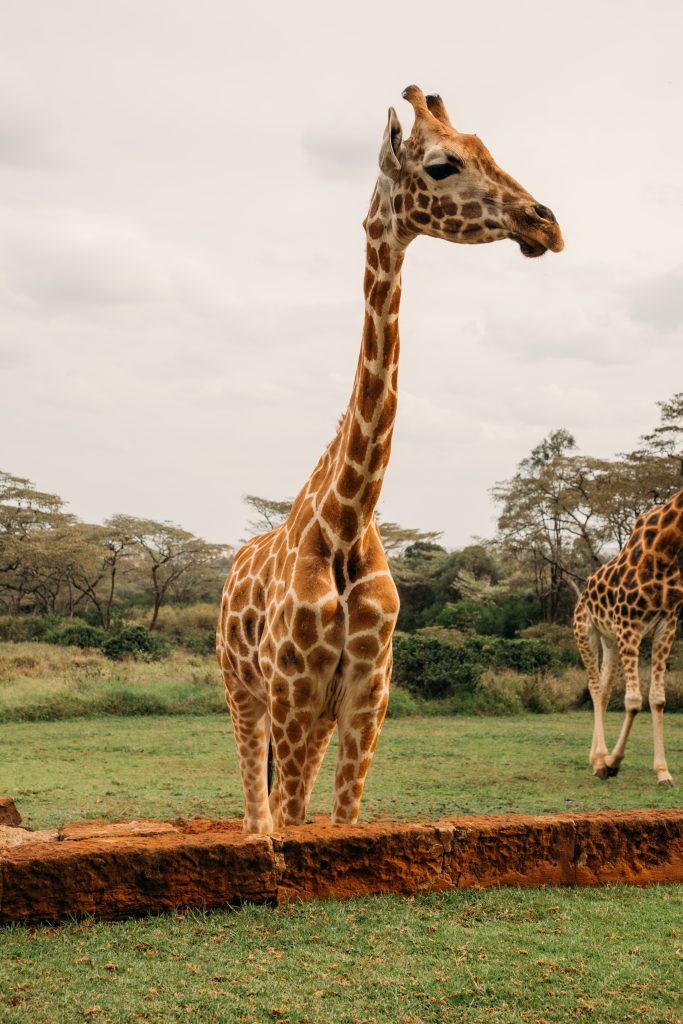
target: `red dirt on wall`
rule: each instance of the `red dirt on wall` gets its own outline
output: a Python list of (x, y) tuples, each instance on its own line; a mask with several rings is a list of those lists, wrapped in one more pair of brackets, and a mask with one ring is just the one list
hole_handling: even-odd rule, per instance
[(323, 819), (267, 837), (243, 835), (239, 821), (162, 822), (149, 819), (123, 823), (80, 822), (52, 831), (36, 832), (0, 825), (0, 923), (57, 919), (84, 912), (107, 919), (192, 906), (208, 907), (236, 905), (244, 901), (276, 903), (293, 899), (341, 898), (370, 893), (408, 893), (506, 885), (596, 885), (612, 882), (643, 884), (662, 881), (683, 881), (683, 810), (614, 812), (536, 817), (513, 815), (457, 818), (422, 824), (379, 822), (354, 826), (335, 826)]

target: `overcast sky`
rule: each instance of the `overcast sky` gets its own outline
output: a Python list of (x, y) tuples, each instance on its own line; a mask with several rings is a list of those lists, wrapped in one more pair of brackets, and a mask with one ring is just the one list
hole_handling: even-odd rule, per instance
[(361, 225), (372, 190), (387, 107), (395, 105), (407, 135), (413, 112), (399, 94), (409, 82), (442, 95), (456, 127), (479, 134), (500, 165), (556, 213), (565, 235), (565, 252), (525, 261), (512, 241), (476, 247), (418, 238), (404, 261), (399, 412), (393, 452), (379, 508), (383, 518), (443, 532), (451, 547), (494, 532), (495, 510), (488, 493), (552, 428), (567, 427), (586, 453), (604, 457), (628, 448), (659, 420), (655, 402), (683, 389), (683, 61), (683, 6), (676, 0), (441, 2), (243, 3), (221, 0), (26, 0), (3, 6), (0, 46), (0, 466), (66, 498), (71, 511), (91, 522), (119, 512), (172, 520), (216, 542), (244, 537), (246, 492), (290, 498), (306, 480), (348, 400), (360, 342), (364, 237)]

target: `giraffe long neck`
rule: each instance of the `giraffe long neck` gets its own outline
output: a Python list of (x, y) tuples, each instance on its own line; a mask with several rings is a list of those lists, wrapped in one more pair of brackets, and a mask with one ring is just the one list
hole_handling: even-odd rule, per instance
[(389, 459), (397, 405), (397, 386), (399, 351), (398, 315), (401, 290), (400, 275), (404, 249), (392, 233), (390, 202), (380, 179), (373, 195), (369, 213), (365, 223), (367, 239), (364, 285), (365, 313), (361, 348), (352, 395), (337, 436), (329, 451), (331, 458), (330, 472), (320, 506), (324, 519), (341, 544), (349, 546), (362, 537), (372, 520)]

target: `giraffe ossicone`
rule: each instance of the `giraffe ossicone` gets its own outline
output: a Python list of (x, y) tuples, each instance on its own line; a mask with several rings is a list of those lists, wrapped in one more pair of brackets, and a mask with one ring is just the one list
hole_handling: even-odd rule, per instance
[[(392, 663), (392, 636), (400, 606), (374, 515), (389, 457), (397, 404), (401, 270), (406, 246), (423, 234), (469, 245), (511, 238), (529, 258), (563, 248), (562, 236), (554, 215), (497, 165), (480, 139), (453, 129), (441, 99), (410, 86), (403, 94), (415, 110), (414, 126), (406, 141), (395, 110), (390, 108), (379, 157), (380, 172), (366, 219), (365, 315), (359, 359), (351, 398), (334, 437), (295, 500), (287, 521), (250, 541), (238, 551), (224, 589), (217, 633), (217, 650), (233, 724), (244, 791), (246, 832), (263, 833), (304, 822), (311, 791), (335, 725), (340, 733), (331, 821), (349, 824), (357, 820), (362, 791), (386, 712)], [(268, 794), (268, 752), (271, 743), (278, 781)]]
[[(635, 718), (642, 706), (639, 672), (639, 651), (644, 636), (652, 637), (651, 678), (649, 698), (654, 740), (654, 769), (659, 784), (672, 787), (673, 781), (665, 759), (663, 725), (666, 666), (675, 635), (678, 612), (683, 603), (683, 579), (677, 558), (683, 547), (683, 492), (682, 488), (668, 501), (639, 516), (632, 532), (621, 551), (597, 569), (589, 579), (576, 605), (574, 616), (574, 631), (578, 647), (588, 674), (588, 684), (594, 707), (594, 727), (589, 759), (595, 775), (603, 779), (617, 775), (624, 757), (626, 745)], [(620, 662), (625, 676), (625, 718), (616, 744), (610, 754), (605, 741), (605, 712)]]

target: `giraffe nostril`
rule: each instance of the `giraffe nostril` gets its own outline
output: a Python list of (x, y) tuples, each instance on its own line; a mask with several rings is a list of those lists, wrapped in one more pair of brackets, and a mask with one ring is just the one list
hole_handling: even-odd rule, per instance
[(549, 208), (541, 205), (536, 205), (532, 208), (539, 218), (553, 223), (557, 223), (555, 216)]

